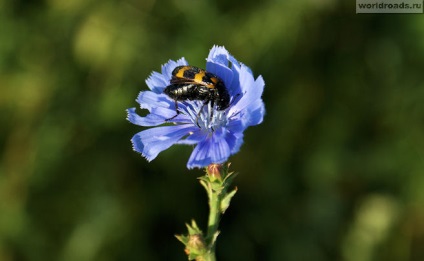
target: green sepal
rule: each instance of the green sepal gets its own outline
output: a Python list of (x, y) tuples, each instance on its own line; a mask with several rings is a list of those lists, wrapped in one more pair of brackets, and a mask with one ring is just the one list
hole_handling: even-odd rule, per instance
[(199, 177), (199, 181), (201, 184), (206, 190), (209, 193), (210, 190), (213, 190), (213, 192), (217, 192), (219, 195), (223, 189), (222, 183), (223, 182), (217, 179), (216, 179), (212, 181), (206, 174), (205, 176)]
[(226, 211), (230, 204), (230, 202), (233, 197), (236, 193), (237, 191), (237, 187), (235, 187), (232, 191), (226, 194), (222, 199), (220, 205), (220, 209), (221, 213), (224, 213)]
[(185, 245), (187, 245), (189, 238), (188, 236), (182, 235), (175, 235), (176, 238)]
[(202, 234), (203, 234), (201, 230), (198, 227), (196, 222), (194, 221), (196, 220), (192, 220), (191, 225), (186, 224), (189, 234), (189, 235)]
[(224, 177), (223, 184), (230, 185), (234, 179), (238, 174), (239, 173), (234, 172), (230, 172)]

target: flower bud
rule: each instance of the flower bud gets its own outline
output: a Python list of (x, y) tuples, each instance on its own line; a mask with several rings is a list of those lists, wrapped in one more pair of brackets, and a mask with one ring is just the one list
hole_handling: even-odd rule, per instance
[(206, 245), (204, 241), (203, 236), (200, 234), (195, 234), (193, 235), (189, 235), (189, 239), (186, 245), (186, 247), (185, 251), (187, 255), (194, 255), (192, 256), (202, 255), (206, 250)]
[(208, 166), (206, 170), (206, 171), (211, 181), (219, 180), (220, 182), (222, 179), (222, 172), (223, 168), (222, 164), (219, 164), (213, 163), (209, 165)]

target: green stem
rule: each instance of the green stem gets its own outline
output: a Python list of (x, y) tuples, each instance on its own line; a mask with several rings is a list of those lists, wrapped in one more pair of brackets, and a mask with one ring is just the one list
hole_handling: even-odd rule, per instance
[(208, 256), (206, 257), (206, 261), (214, 261), (216, 260), (215, 253), (215, 241), (218, 234), (218, 229), (220, 218), (221, 213), (220, 212), (220, 196), (218, 191), (214, 191), (211, 187), (209, 187), (208, 192), (209, 201), (209, 205), (210, 211), (208, 221), (208, 226), (206, 238), (208, 242), (210, 245), (210, 252)]
[(176, 235), (177, 239), (181, 241), (186, 246), (185, 251), (187, 253), (189, 260), (204, 261), (216, 261), (215, 249), (216, 247), (216, 240), (219, 233), (218, 228), (221, 216), (229, 206), (231, 199), (237, 191), (237, 187), (229, 191), (229, 187), (233, 179), (237, 175), (233, 172), (228, 172), (229, 163), (225, 166), (218, 164), (210, 164), (206, 170), (206, 175), (199, 178), (200, 183), (205, 189), (207, 193), (209, 206), (209, 214), (207, 232), (205, 236), (199, 228), (193, 219), (191, 224), (187, 224), (188, 231), (188, 235)]
[(215, 253), (214, 250), (209, 253), (204, 255), (204, 259), (201, 260), (204, 261), (216, 261)]

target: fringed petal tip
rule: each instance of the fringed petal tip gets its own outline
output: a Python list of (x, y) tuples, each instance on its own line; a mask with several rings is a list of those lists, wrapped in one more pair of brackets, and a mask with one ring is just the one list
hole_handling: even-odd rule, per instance
[(173, 69), (178, 66), (181, 65), (186, 65), (188, 64), (184, 57), (177, 60), (178, 61), (170, 60), (161, 66), (161, 73), (154, 71), (152, 72), (146, 80), (146, 83), (150, 90), (158, 94), (162, 93), (163, 91), (169, 83), (169, 82), (171, 78)]
[(214, 45), (211, 49), (208, 56), (207, 61), (207, 62), (211, 62), (220, 64), (224, 66), (228, 67), (229, 63), (229, 59), (230, 55), (228, 51), (222, 46), (220, 46)]
[(136, 136), (139, 134), (137, 134), (133, 136), (131, 140), (132, 148), (135, 152), (139, 153), (149, 162), (150, 162), (155, 158), (150, 156), (143, 153), (144, 149), (144, 145), (141, 140)]
[(166, 78), (168, 83), (171, 78), (172, 74), (172, 72), (175, 68), (176, 67), (182, 65), (188, 65), (188, 64), (184, 57), (182, 57), (176, 61), (172, 60), (170, 60), (166, 63), (161, 66), (161, 70), (162, 74)]
[(162, 74), (155, 71), (153, 71), (146, 80), (146, 84), (152, 92), (156, 93), (158, 94), (163, 92), (164, 88), (168, 85), (169, 79), (168, 79)]

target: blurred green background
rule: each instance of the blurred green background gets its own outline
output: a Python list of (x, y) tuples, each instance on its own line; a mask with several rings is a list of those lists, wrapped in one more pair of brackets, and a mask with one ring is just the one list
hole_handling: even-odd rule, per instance
[(207, 217), (206, 195), (196, 179), (203, 170), (188, 171), (185, 166), (192, 149), (188, 146), (174, 146), (149, 163), (131, 149), (130, 138), (143, 128), (127, 123), (125, 109), (138, 106), (135, 100), (139, 92), (147, 89), (145, 79), (164, 62), (184, 56), (192, 65), (204, 67), (208, 51), (214, 44), (223, 45), (238, 59), (252, 68), (256, 76), (262, 75), (266, 83), (264, 97), (267, 113), (263, 124), (247, 129), (241, 152), (231, 157), (232, 168), (240, 173), (235, 182), (240, 189), (222, 220), (217, 252), (218, 260), (310, 260), (317, 261), (424, 260), (424, 17), (420, 15), (355, 14), (355, 1), (318, 0), (298, 1), (266, 0), (262, 1), (130, 0), (0, 0), (0, 261), (186, 260), (182, 245), (172, 235), (186, 231), (184, 224), (195, 218), (204, 229)]

